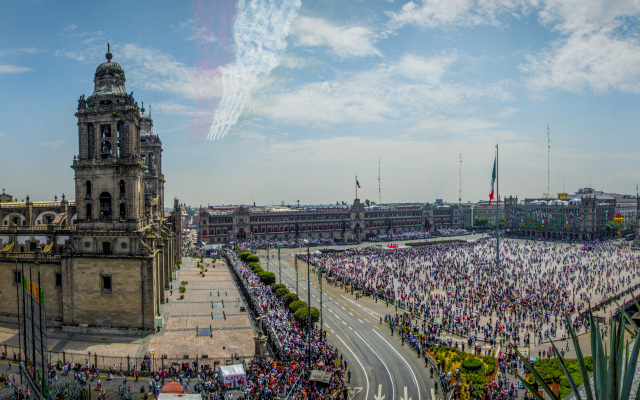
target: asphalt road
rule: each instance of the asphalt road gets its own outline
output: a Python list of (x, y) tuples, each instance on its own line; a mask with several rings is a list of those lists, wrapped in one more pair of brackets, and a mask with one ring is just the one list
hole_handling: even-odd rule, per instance
[[(418, 358), (416, 352), (402, 345), (397, 335), (391, 336), (391, 329), (380, 323), (380, 318), (384, 319), (385, 313), (395, 313), (395, 307), (381, 302), (376, 303), (372, 298), (361, 298), (356, 301), (355, 296), (345, 292), (343, 288), (330, 285), (323, 278), (323, 324), (331, 344), (338, 347), (341, 353), (348, 361), (347, 368), (352, 371), (350, 387), (354, 400), (430, 400), (442, 398), (441, 390), (436, 396), (432, 392), (433, 384), (423, 358)], [(293, 254), (293, 249), (281, 249), (282, 282), (294, 293), (296, 284)], [(298, 260), (299, 273), (298, 282), (298, 294), (302, 301), (307, 301), (307, 264)], [(311, 273), (311, 305), (320, 309), (320, 292), (317, 275)], [(279, 278), (277, 251), (270, 251), (270, 260), (268, 268)], [(266, 252), (260, 251), (261, 265), (266, 269)]]

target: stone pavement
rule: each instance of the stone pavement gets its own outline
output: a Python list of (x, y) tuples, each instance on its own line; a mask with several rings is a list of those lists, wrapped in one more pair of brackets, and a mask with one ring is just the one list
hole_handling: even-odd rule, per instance
[[(213, 269), (211, 259), (205, 260), (208, 270), (203, 277), (196, 265), (198, 260), (184, 257), (181, 269), (177, 271), (177, 280), (172, 283), (172, 294), (167, 293), (168, 302), (160, 306), (165, 322), (160, 332), (145, 337), (71, 332), (64, 332), (59, 328), (47, 329), (47, 346), (52, 361), (62, 360), (83, 363), (88, 359), (102, 369), (108, 366), (122, 364), (124, 370), (130, 362), (139, 366), (145, 355), (151, 355), (152, 361), (158, 364), (170, 361), (186, 360), (185, 355), (192, 361), (207, 354), (210, 362), (217, 361), (222, 365), (239, 362), (253, 356), (255, 331), (246, 312), (239, 310), (245, 304), (225, 262), (216, 262)], [(9, 357), (18, 352), (18, 336), (15, 325), (0, 325), (0, 351), (6, 351)], [(178, 288), (182, 281), (188, 282), (182, 301)], [(203, 336), (198, 336), (197, 328), (202, 329)], [(163, 355), (167, 357), (165, 362), (161, 359)], [(232, 360), (237, 355), (238, 359)]]

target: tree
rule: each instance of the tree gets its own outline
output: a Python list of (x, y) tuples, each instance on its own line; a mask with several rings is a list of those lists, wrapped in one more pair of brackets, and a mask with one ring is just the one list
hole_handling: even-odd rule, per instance
[(239, 254), (239, 259), (240, 257), (241, 261), (246, 261), (247, 257), (254, 254), (251, 254), (253, 253), (246, 251), (248, 252), (243, 252)]
[(278, 289), (285, 288), (287, 287), (283, 284), (274, 284), (270, 286), (272, 293), (276, 293)]
[(281, 288), (277, 290), (275, 294), (278, 297), (282, 297), (288, 294), (289, 294), (289, 290), (286, 288)]
[[(294, 318), (300, 323), (304, 325), (308, 323), (309, 307), (300, 307), (294, 314)], [(319, 310), (313, 307), (311, 309), (311, 320), (312, 326), (319, 322), (320, 316)]]
[(306, 307), (307, 305), (304, 301), (298, 300), (297, 300), (290, 303), (289, 306), (290, 311), (295, 314), (295, 312), (299, 309), (303, 307)]
[(283, 298), (283, 302), (288, 306), (299, 299), (297, 294), (293, 293), (288, 293), (290, 294), (286, 294)]
[[(591, 359), (593, 374), (591, 379), (576, 335), (571, 324), (567, 325), (576, 353), (580, 376), (584, 385), (587, 400), (616, 400), (629, 399), (635, 373), (640, 347), (640, 335), (636, 336), (631, 353), (629, 349), (629, 343), (625, 344), (625, 327), (627, 320), (638, 333), (638, 327), (621, 306), (618, 321), (616, 321), (611, 316), (608, 323), (611, 328), (609, 351), (605, 353), (603, 341), (600, 336), (599, 324), (595, 321), (591, 308), (589, 308), (590, 343), (592, 355)], [(518, 356), (524, 363), (538, 384), (548, 395), (550, 399), (558, 399), (539, 372), (530, 364), (518, 350), (516, 346), (513, 346)], [(553, 341), (550, 342), (560, 362), (565, 375), (562, 379), (566, 379), (572, 390), (576, 399), (582, 398), (575, 380), (561, 356)], [(542, 400), (531, 384), (518, 374), (519, 378), (536, 399)], [(638, 308), (640, 307), (634, 296), (633, 300)]]
[(267, 285), (271, 285), (275, 283), (276, 279), (275, 274), (268, 272), (263, 271), (259, 273), (258, 272), (258, 276), (263, 283)]
[(250, 254), (250, 255), (246, 257), (245, 261), (249, 263), (257, 263), (260, 261), (258, 256), (254, 255), (255, 254)]
[(484, 227), (488, 226), (489, 222), (487, 218), (485, 217), (477, 217), (474, 222), (474, 225), (478, 227)]

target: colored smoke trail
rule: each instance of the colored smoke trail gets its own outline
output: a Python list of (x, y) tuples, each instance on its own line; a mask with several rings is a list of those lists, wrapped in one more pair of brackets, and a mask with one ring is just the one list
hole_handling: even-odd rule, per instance
[(233, 29), (236, 48), (236, 63), (222, 68), (222, 86), (223, 94), (213, 118), (207, 139), (212, 140), (224, 138), (237, 122), (251, 96), (252, 90), (258, 82), (259, 77), (268, 74), (279, 65), (280, 58), (286, 49), (286, 38), (289, 32), (292, 21), (297, 17), (302, 0), (239, 0), (238, 6), (238, 14)]

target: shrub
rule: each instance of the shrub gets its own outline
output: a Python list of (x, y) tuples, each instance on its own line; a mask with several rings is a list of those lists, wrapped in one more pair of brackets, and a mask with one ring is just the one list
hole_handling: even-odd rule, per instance
[(470, 372), (480, 371), (483, 367), (483, 364), (479, 359), (471, 357), (473, 358), (468, 358), (463, 361), (461, 365), (463, 370)]
[[(489, 357), (485, 357), (483, 360), (486, 366), (485, 368), (485, 372), (486, 376), (490, 376), (494, 373), (495, 369), (495, 361), (493, 358)], [(487, 362), (486, 358), (490, 358), (492, 360), (489, 362)]]
[(277, 290), (275, 294), (278, 297), (282, 297), (290, 293), (288, 289), (286, 288), (281, 288)]
[(535, 378), (533, 374), (530, 374), (526, 379), (526, 380), (529, 384), (533, 384), (533, 383), (535, 380)]
[(259, 262), (259, 257), (253, 254), (252, 254), (248, 256), (247, 256), (245, 261), (249, 263), (256, 262), (256, 263)]
[(298, 295), (294, 293), (288, 293), (290, 294), (286, 294), (283, 298), (283, 302), (288, 306), (292, 303), (298, 300), (299, 300)]
[(286, 288), (287, 287), (283, 284), (272, 284), (270, 288), (273, 293), (276, 293), (279, 289), (284, 288)]
[(257, 268), (261, 266), (259, 264), (255, 262), (252, 262), (248, 264), (249, 268), (253, 270), (256, 268)]
[[(309, 314), (309, 310), (307, 306), (299, 308), (294, 314), (294, 317), (299, 323), (304, 324), (308, 323)], [(314, 325), (319, 321), (320, 316), (319, 312), (316, 308), (312, 307), (311, 310), (311, 324)]]
[(258, 275), (262, 272), (264, 272), (264, 271), (261, 267), (257, 267), (252, 271), (257, 275)]
[(248, 256), (253, 255), (251, 252), (243, 252), (239, 254), (239, 257), (241, 260), (246, 262)]
[(179, 288), (179, 292), (181, 293), (185, 293), (186, 292), (186, 288), (184, 286), (180, 286)]
[(306, 307), (307, 305), (304, 301), (298, 300), (296, 300), (289, 304), (289, 308), (291, 312), (295, 314), (295, 312), (299, 309), (303, 307)]
[(265, 271), (258, 273), (258, 276), (263, 283), (267, 285), (271, 285), (271, 284), (275, 283), (276, 279), (275, 274), (274, 274), (270, 272), (263, 272)]

